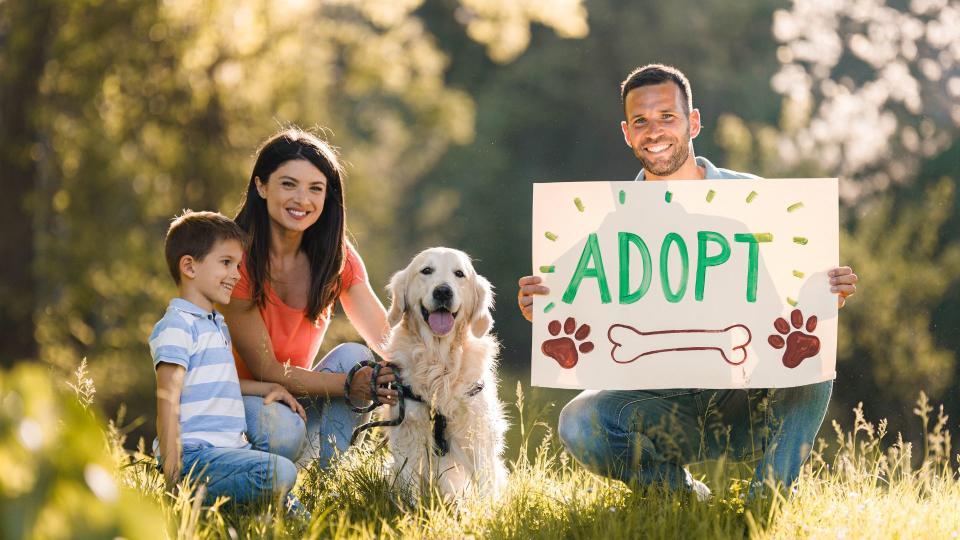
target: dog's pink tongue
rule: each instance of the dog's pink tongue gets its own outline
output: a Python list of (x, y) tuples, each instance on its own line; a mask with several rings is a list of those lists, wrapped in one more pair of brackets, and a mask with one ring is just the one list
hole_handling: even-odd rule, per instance
[(428, 324), (433, 332), (438, 335), (444, 335), (450, 332), (453, 326), (454, 319), (451, 313), (446, 311), (436, 311), (428, 315)]

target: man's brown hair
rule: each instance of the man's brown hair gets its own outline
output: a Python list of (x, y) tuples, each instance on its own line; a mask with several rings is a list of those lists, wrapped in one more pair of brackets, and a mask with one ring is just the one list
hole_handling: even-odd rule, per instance
[(179, 216), (173, 219), (167, 232), (165, 243), (165, 257), (170, 272), (176, 284), (180, 285), (181, 279), (179, 265), (181, 258), (186, 255), (192, 256), (195, 260), (200, 261), (211, 251), (217, 242), (228, 240), (237, 240), (244, 246), (246, 239), (246, 234), (234, 221), (219, 213), (207, 211), (195, 212), (187, 209)]
[(672, 66), (660, 64), (649, 64), (633, 70), (621, 84), (621, 103), (625, 105), (627, 94), (633, 89), (644, 86), (661, 84), (667, 82), (672, 82), (680, 88), (684, 98), (685, 111), (688, 116), (693, 108), (692, 101), (692, 91), (687, 77), (678, 69)]

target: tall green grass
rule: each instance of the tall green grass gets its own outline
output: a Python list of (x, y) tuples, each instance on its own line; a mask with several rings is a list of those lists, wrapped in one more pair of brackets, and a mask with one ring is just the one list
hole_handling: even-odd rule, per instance
[(504, 494), (492, 500), (470, 495), (458, 503), (446, 501), (434, 493), (412, 504), (384, 467), (385, 449), (375, 436), (349, 451), (325, 471), (311, 466), (302, 472), (295, 492), (312, 513), (311, 520), (288, 516), (277, 506), (237, 508), (223, 498), (211, 506), (202, 506), (203, 488), (186, 479), (176, 495), (164, 492), (162, 479), (141, 440), (136, 451), (125, 450), (127, 426), (121, 420), (104, 423), (93, 413), (94, 385), (80, 368), (69, 392), (57, 392), (47, 372), (31, 365), (0, 376), (0, 530), (2, 537), (246, 538), (572, 538), (952, 538), (960, 532), (960, 494), (946, 416), (921, 394), (914, 412), (926, 436), (917, 447), (886, 431), (886, 422), (870, 423), (861, 408), (854, 409), (849, 431), (835, 423), (821, 433), (822, 438), (790, 494), (768, 489), (767, 497), (745, 500), (751, 468), (721, 461), (700, 464), (693, 470), (714, 489), (714, 499), (702, 503), (686, 493), (630, 487), (589, 474), (560, 448), (551, 427), (542, 419), (543, 404), (528, 404), (518, 385), (512, 416), (519, 427), (519, 439), (510, 450), (510, 482)]

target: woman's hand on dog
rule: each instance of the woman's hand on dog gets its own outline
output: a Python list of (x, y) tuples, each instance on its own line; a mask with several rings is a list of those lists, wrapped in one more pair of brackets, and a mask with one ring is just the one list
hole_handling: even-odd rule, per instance
[[(366, 403), (372, 400), (370, 380), (373, 373), (373, 368), (367, 366), (358, 370), (355, 374), (351, 382), (350, 391), (350, 399), (355, 403)], [(396, 381), (396, 377), (392, 369), (389, 365), (385, 365), (380, 369), (377, 381), (377, 394), (380, 401), (385, 404), (390, 405), (394, 405), (398, 402), (399, 391), (385, 387), (387, 384)]]
[(518, 304), (524, 317), (529, 321), (532, 321), (533, 300), (533, 296), (538, 294), (543, 295), (549, 294), (549, 288), (540, 284), (543, 280), (538, 276), (524, 276), (519, 281)]

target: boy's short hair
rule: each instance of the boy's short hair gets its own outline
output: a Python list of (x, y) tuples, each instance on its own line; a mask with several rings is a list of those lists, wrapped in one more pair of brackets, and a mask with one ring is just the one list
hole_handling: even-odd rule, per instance
[(246, 235), (242, 229), (232, 220), (219, 213), (207, 211), (195, 212), (187, 209), (179, 216), (173, 219), (166, 234), (165, 247), (165, 257), (170, 272), (177, 286), (181, 283), (181, 277), (179, 269), (179, 262), (183, 256), (188, 255), (199, 261), (209, 254), (217, 242), (228, 240), (236, 240), (245, 245)]
[(678, 86), (683, 94), (684, 99), (685, 111), (688, 115), (692, 109), (692, 91), (687, 77), (677, 68), (662, 64), (649, 64), (633, 70), (621, 84), (621, 103), (625, 105), (626, 96), (633, 89), (644, 86), (660, 84), (667, 82), (672, 82)]

